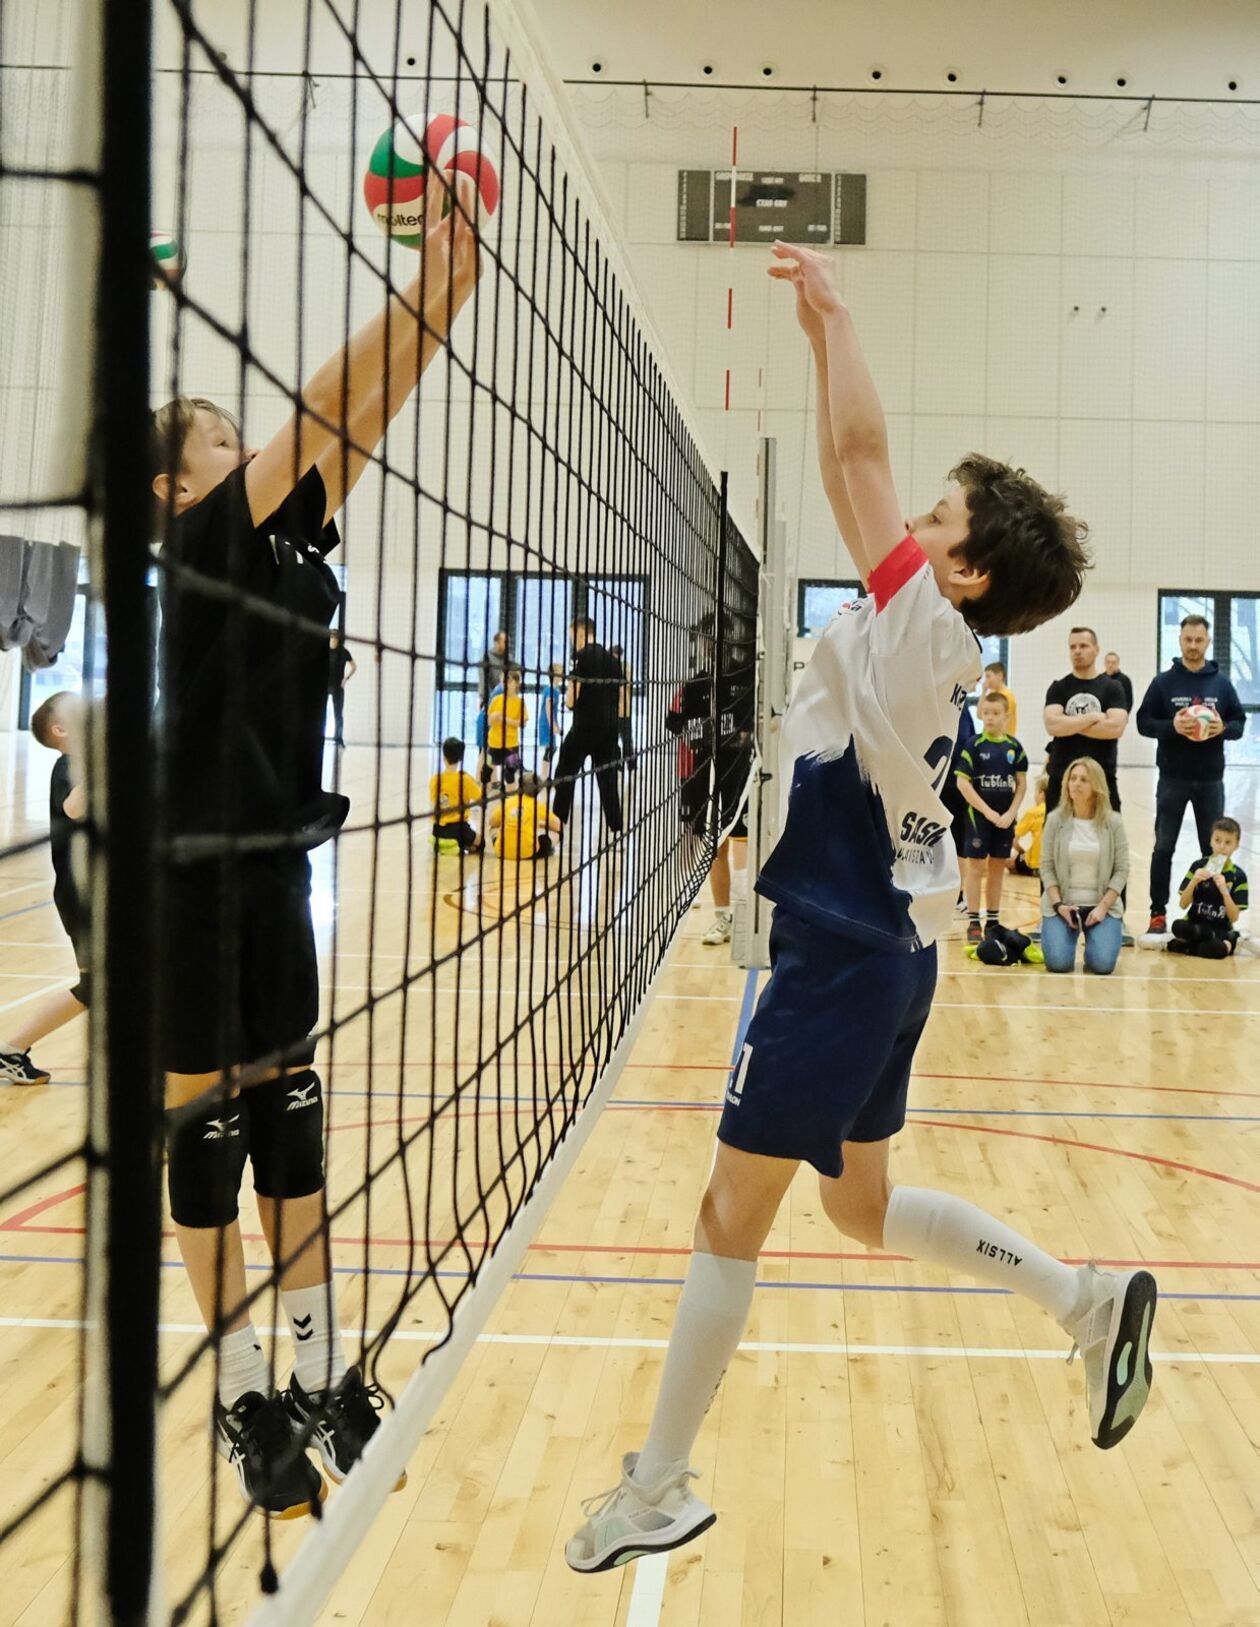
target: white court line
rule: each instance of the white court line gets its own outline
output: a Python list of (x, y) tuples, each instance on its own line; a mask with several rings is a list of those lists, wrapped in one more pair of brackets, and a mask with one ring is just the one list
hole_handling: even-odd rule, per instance
[(629, 1608), (625, 1620), (625, 1627), (656, 1627), (660, 1619), (668, 1570), (669, 1554), (644, 1554), (637, 1561)]
[[(737, 1348), (742, 1352), (757, 1354), (797, 1354), (852, 1357), (883, 1356), (910, 1358), (963, 1358), (1053, 1361), (1067, 1363), (1064, 1348), (1044, 1349), (934, 1345), (877, 1345), (767, 1341), (744, 1341)], [(511, 1334), (481, 1334), (477, 1344), (590, 1349), (666, 1350), (669, 1342), (662, 1338), (644, 1338)], [(1152, 1362), (1197, 1364), (1260, 1364), (1260, 1352), (1180, 1352), (1149, 1350)], [(0, 1317), (0, 1327), (19, 1329), (80, 1330), (93, 1325), (74, 1318)], [(390, 1342), (436, 1343), (446, 1337), (444, 1332), (401, 1329), (390, 1334)], [(199, 1323), (161, 1323), (159, 1333), (204, 1336), (204, 1327)], [(349, 1341), (375, 1337), (380, 1330), (355, 1328), (342, 1328), (342, 1336)], [(256, 1330), (273, 1337), (289, 1333), (287, 1327), (261, 1327)]]
[(50, 983), (23, 996), (0, 1005), (0, 1012), (4, 1012), (45, 995), (57, 991), (67, 989), (73, 986), (73, 980), (65, 978), (57, 982)]
[(13, 887), (0, 888), (0, 898), (8, 897), (25, 890), (30, 890), (36, 887), (47, 887), (47, 878), (25, 882)]

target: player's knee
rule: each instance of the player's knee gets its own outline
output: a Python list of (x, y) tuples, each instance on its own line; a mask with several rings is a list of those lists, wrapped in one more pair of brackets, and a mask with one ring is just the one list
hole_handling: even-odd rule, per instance
[(324, 1109), (321, 1079), (312, 1069), (291, 1073), (250, 1088), (244, 1097), (250, 1121), (249, 1149), (253, 1166), (255, 1191), (262, 1196), (277, 1199), (302, 1197), (320, 1191), (324, 1185)]
[(820, 1178), (820, 1192), (825, 1210), (837, 1229), (846, 1237), (873, 1248), (881, 1247), (891, 1187), (886, 1179), (878, 1185), (864, 1184), (860, 1187), (846, 1187), (843, 1177), (838, 1181)]
[(222, 1228), (237, 1219), (239, 1187), (249, 1144), (249, 1125), (238, 1098), (204, 1104), (195, 1102), (167, 1111), (167, 1176), (171, 1214), (177, 1225), (198, 1229)]

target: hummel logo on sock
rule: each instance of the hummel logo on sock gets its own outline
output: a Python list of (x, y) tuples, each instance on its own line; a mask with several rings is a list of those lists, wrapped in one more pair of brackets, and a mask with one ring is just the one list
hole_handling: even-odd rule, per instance
[(999, 1246), (988, 1243), (982, 1239), (978, 1242), (976, 1251), (988, 1257), (998, 1259), (1001, 1263), (1010, 1264), (1017, 1266), (1022, 1264), (1022, 1257), (1015, 1255)]
[(309, 1341), (313, 1336), (312, 1317), (309, 1313), (306, 1317), (295, 1317), (293, 1323), (294, 1338), (299, 1342)]

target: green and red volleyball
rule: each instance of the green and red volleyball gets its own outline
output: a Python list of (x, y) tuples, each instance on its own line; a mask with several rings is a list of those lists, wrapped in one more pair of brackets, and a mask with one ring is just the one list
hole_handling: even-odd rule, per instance
[(380, 135), (372, 151), (364, 178), (364, 199), (379, 229), (402, 246), (419, 249), (423, 242), (426, 181), (431, 168), (446, 177), (467, 213), (481, 225), (497, 210), (501, 186), (495, 165), (483, 149), (477, 129), (466, 121), (446, 113), (434, 115), (425, 123), (422, 116), (402, 117)]

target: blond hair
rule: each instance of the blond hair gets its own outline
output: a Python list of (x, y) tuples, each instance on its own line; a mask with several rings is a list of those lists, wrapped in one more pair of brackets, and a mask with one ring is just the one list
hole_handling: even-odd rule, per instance
[(1063, 776), (1058, 811), (1063, 818), (1075, 818), (1069, 788), (1069, 781), (1072, 773), (1078, 766), (1085, 770), (1094, 794), (1093, 823), (1101, 825), (1107, 822), (1112, 810), (1110, 796), (1105, 773), (1095, 758), (1082, 756), (1069, 764)]

